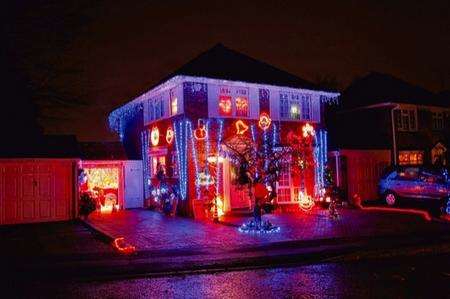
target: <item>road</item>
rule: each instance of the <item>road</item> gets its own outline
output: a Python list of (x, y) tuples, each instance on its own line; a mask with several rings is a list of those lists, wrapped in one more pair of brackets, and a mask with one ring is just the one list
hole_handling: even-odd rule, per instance
[(422, 256), (354, 262), (318, 264), (288, 268), (279, 268), (237, 271), (208, 274), (193, 274), (185, 276), (173, 276), (152, 278), (127, 279), (111, 281), (69, 282), (48, 283), (36, 282), (27, 282), (25, 287), (17, 283), (4, 288), (2, 294), (10, 292), (8, 297), (21, 298), (165, 298), (318, 298), (450, 298), (450, 255), (442, 256)]

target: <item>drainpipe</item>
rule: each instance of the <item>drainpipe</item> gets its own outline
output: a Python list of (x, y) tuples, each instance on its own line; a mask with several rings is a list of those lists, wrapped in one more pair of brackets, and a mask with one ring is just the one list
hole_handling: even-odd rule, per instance
[(396, 167), (397, 163), (397, 140), (394, 115), (394, 110), (399, 108), (399, 107), (398, 103), (396, 106), (391, 109), (391, 120), (392, 136), (393, 150), (394, 164)]

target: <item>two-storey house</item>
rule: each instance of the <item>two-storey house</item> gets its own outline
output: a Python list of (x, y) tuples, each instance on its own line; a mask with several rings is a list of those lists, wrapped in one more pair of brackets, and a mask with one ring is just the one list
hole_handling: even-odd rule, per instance
[[(285, 142), (289, 132), (301, 135), (302, 126), (308, 124), (315, 129), (314, 155), (316, 164), (310, 166), (305, 184), (298, 184), (289, 171), (282, 175), (277, 185), (277, 204), (288, 204), (297, 202), (299, 191), (314, 195), (323, 183), (323, 173), (326, 161), (326, 132), (322, 122), (323, 104), (338, 100), (339, 93), (322, 90), (315, 85), (284, 71), (227, 48), (219, 44), (195, 58), (145, 92), (128, 103), (111, 112), (109, 119), (110, 125), (119, 135), (124, 144), (129, 157), (142, 159), (144, 164), (145, 195), (150, 197), (155, 175), (163, 168), (170, 181), (177, 186), (181, 200), (179, 210), (190, 215), (195, 201), (201, 200), (201, 189), (213, 185), (223, 202), (223, 211), (227, 212), (236, 209), (249, 208), (252, 203), (234, 183), (236, 178), (236, 166), (231, 163), (223, 143), (237, 135), (246, 135), (255, 142), (259, 141), (264, 142), (266, 146), (275, 147)], [(216, 168), (214, 172), (207, 170), (213, 163)]]

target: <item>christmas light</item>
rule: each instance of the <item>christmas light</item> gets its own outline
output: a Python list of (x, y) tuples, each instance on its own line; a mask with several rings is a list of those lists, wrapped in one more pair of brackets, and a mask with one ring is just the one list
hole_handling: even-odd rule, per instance
[(219, 99), (219, 105), (220, 115), (225, 116), (231, 116), (232, 111), (231, 96), (220, 96)]
[(191, 137), (193, 137), (192, 130), (192, 124), (189, 120), (188, 125), (189, 138), (191, 141), (191, 147), (194, 164), (195, 178), (196, 198), (199, 199), (200, 197), (200, 186), (197, 184), (199, 171), (198, 162), (197, 151), (194, 138)]
[(267, 113), (264, 112), (260, 114), (259, 121), (258, 123), (260, 128), (265, 131), (270, 127), (272, 121), (270, 117)]
[(194, 137), (198, 140), (203, 140), (207, 138), (207, 132), (205, 124), (204, 124), (199, 120), (198, 126), (196, 130), (194, 132)]
[[(218, 163), (223, 163), (224, 158), (221, 155), (221, 145), (223, 137), (223, 127), (224, 123), (223, 119), (218, 119), (219, 125), (219, 131), (217, 135), (217, 149)], [(216, 176), (217, 180), (216, 181), (216, 194), (220, 194), (220, 187), (221, 179), (222, 165), (220, 164), (217, 165)]]
[(124, 254), (131, 254), (136, 252), (136, 247), (131, 245), (126, 245), (124, 237), (120, 237), (115, 239), (114, 238), (113, 245), (115, 248), (115, 249)]
[(314, 206), (314, 201), (312, 197), (302, 192), (299, 192), (298, 196), (298, 200), (299, 206), (303, 211), (310, 211)]
[(187, 160), (187, 142), (188, 132), (193, 132), (187, 128), (190, 128), (190, 122), (183, 119), (179, 121), (175, 122), (174, 128), (175, 138), (175, 142), (177, 157), (177, 162), (179, 177), (179, 186), (181, 199), (184, 200), (187, 198), (187, 185), (188, 173), (187, 169), (188, 165)]
[(315, 135), (315, 131), (313, 127), (314, 126), (312, 126), (308, 123), (307, 123), (302, 127), (303, 137), (313, 136)]
[(236, 134), (241, 135), (242, 135), (249, 129), (248, 125), (247, 125), (241, 120), (237, 120), (235, 124), (236, 128)]
[(170, 146), (173, 142), (174, 136), (174, 132), (172, 127), (170, 126), (169, 126), (166, 131), (166, 141)]
[(159, 130), (157, 126), (154, 126), (151, 131), (150, 136), (151, 142), (153, 146), (157, 146), (159, 143)]

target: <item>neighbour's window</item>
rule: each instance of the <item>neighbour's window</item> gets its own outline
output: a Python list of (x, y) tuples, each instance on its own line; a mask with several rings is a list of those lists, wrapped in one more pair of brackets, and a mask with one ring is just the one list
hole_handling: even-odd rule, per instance
[(398, 156), (399, 160), (399, 165), (422, 165), (423, 163), (423, 159), (424, 155), (423, 151), (400, 151)]
[(432, 115), (432, 129), (435, 130), (442, 130), (444, 127), (444, 120), (443, 113), (441, 112), (433, 112)]
[(417, 110), (415, 109), (401, 109), (398, 111), (397, 118), (397, 129), (401, 131), (416, 131), (417, 129)]

